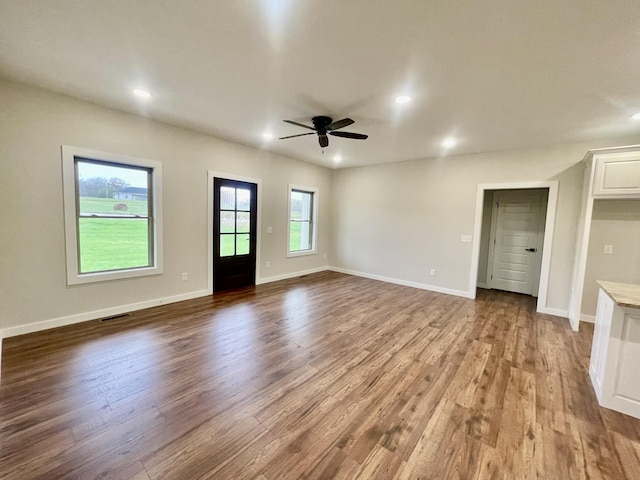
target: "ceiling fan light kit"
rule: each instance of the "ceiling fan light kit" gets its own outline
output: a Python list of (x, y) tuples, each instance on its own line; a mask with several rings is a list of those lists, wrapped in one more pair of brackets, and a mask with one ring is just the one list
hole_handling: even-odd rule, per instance
[(313, 127), (304, 124), (289, 120), (284, 120), (284, 122), (314, 131), (306, 133), (281, 137), (279, 139), (287, 139), (296, 137), (317, 134), (319, 143), (322, 148), (327, 147), (329, 143), (328, 136), (329, 135), (345, 138), (363, 140), (368, 138), (368, 135), (353, 132), (335, 131), (355, 123), (353, 119), (347, 118), (342, 119), (334, 122), (332, 118), (327, 116), (316, 116), (312, 118)]

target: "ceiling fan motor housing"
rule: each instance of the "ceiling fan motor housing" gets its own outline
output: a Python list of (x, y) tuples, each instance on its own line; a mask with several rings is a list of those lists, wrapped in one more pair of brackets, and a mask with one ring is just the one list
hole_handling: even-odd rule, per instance
[(314, 126), (319, 133), (321, 132), (325, 134), (326, 134), (326, 127), (332, 124), (332, 117), (322, 116), (317, 116), (312, 118), (312, 122)]

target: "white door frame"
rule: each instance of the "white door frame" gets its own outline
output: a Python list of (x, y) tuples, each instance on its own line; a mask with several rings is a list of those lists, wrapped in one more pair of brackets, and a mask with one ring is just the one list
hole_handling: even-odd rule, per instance
[(485, 192), (489, 190), (503, 190), (547, 188), (549, 192), (548, 199), (540, 276), (539, 293), (537, 305), (537, 312), (557, 315), (557, 310), (548, 308), (547, 302), (551, 255), (558, 195), (558, 181), (535, 181), (531, 182), (485, 184), (479, 184), (477, 190), (476, 207), (472, 248), (471, 269), (469, 281), (469, 293), (471, 298), (476, 298), (477, 279), (479, 264), (479, 257), (482, 226), (482, 220)]
[(261, 277), (260, 271), (261, 231), (261, 220), (262, 204), (261, 200), (262, 190), (262, 180), (258, 178), (249, 177), (228, 173), (211, 170), (207, 172), (207, 202), (208, 200), (207, 210), (207, 290), (209, 294), (213, 294), (213, 214), (214, 208), (213, 204), (214, 194), (214, 178), (221, 178), (238, 181), (257, 184), (257, 216), (256, 249), (256, 285)]

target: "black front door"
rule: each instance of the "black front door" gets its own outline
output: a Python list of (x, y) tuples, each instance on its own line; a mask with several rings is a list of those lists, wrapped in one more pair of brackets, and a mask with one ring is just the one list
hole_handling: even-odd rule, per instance
[(257, 203), (257, 184), (219, 178), (214, 178), (214, 235), (213, 248), (214, 254), (213, 277), (213, 286), (214, 292), (228, 289), (255, 285), (256, 257)]

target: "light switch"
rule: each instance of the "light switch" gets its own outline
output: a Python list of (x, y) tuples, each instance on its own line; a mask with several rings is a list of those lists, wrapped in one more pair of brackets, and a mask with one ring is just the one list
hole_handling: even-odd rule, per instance
[(613, 245), (605, 245), (604, 248), (604, 253), (607, 254), (612, 254), (613, 252)]
[(472, 235), (461, 235), (461, 242), (467, 243), (471, 243), (472, 241)]
[(268, 234), (272, 234), (273, 232), (273, 230), (271, 226), (267, 227), (267, 232)]

